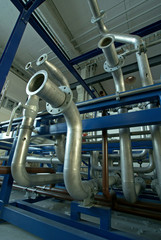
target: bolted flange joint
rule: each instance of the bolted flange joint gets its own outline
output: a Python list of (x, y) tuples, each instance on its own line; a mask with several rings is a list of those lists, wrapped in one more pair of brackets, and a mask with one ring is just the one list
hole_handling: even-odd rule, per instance
[(105, 61), (104, 66), (104, 70), (107, 72), (113, 72), (121, 68), (124, 64), (124, 57), (122, 55), (118, 55), (118, 59), (119, 61), (117, 65), (113, 67), (110, 67), (107, 62), (108, 61)]
[(73, 94), (70, 88), (66, 86), (60, 86), (59, 88), (63, 93), (64, 91), (66, 98), (65, 96), (65, 100), (63, 104), (57, 108), (54, 108), (51, 104), (47, 103), (46, 104), (46, 108), (49, 113), (53, 115), (57, 115), (63, 113), (70, 105), (73, 98)]

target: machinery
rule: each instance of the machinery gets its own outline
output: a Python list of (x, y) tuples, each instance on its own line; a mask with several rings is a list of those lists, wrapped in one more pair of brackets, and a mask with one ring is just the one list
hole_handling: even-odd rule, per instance
[[(112, 75), (114, 81), (116, 93), (112, 95), (104, 96), (97, 98), (75, 69), (40, 25), (32, 13), (44, 0), (39, 0), (24, 4), (20, 1), (11, 0), (20, 12), (20, 16), (12, 33), (0, 62), (1, 81), (3, 85), (6, 74), (9, 69), (28, 21), (85, 89), (93, 99), (84, 102), (74, 103), (73, 96), (68, 80), (58, 68), (48, 61), (47, 53), (40, 56), (37, 61), (38, 71), (31, 76), (26, 88), (28, 99), (25, 105), (19, 104), (13, 111), (10, 122), (2, 123), (0, 127), (0, 148), (6, 150), (6, 154), (0, 157), (3, 164), (0, 169), (0, 173), (4, 175), (1, 184), (0, 200), (1, 214), (1, 219), (16, 225), (44, 239), (139, 239), (139, 237), (111, 228), (111, 210), (119, 211), (161, 220), (161, 160), (161, 135), (160, 131), (161, 115), (160, 101), (161, 91), (161, 84), (154, 84), (147, 57), (145, 44), (141, 37), (129, 34), (118, 34), (109, 32), (103, 22), (102, 15), (95, 0), (88, 0), (89, 5), (93, 16), (92, 21), (97, 24), (102, 37), (98, 44), (99, 50), (103, 51), (105, 57), (104, 70)], [(129, 43), (133, 45), (133, 54), (136, 54), (142, 88), (126, 91), (122, 69), (125, 55), (118, 55), (114, 43)], [(44, 196), (73, 201), (71, 205), (71, 213), (70, 217), (57, 214), (33, 205), (34, 202), (44, 200)], [(12, 186), (21, 189), (38, 194), (37, 198), (9, 203)], [(94, 216), (100, 219), (100, 225), (95, 225), (81, 221), (81, 214)], [(46, 102), (46, 113), (39, 113), (39, 97)], [(94, 53), (90, 52), (73, 60), (73, 64), (91, 57)], [(39, 137), (45, 138), (51, 142), (43, 144), (34, 144), (34, 139)], [(21, 106), (23, 110), (23, 117), (14, 119), (15, 112)], [(82, 120), (80, 114), (97, 113), (97, 115)], [(26, 166), (27, 162), (37, 164), (35, 168)], [(119, 129), (119, 132), (110, 133), (106, 130)], [(138, 127), (137, 131), (129, 131), (134, 127)], [(26, 69), (31, 68), (31, 64), (27, 64)], [(50, 185), (56, 185), (50, 189)]]

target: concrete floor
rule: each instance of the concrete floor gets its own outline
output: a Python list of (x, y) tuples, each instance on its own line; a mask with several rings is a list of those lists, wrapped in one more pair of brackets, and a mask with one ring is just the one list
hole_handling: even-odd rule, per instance
[[(113, 228), (126, 232), (128, 232), (132, 234), (136, 234), (138, 236), (143, 237), (148, 240), (154, 239), (157, 240), (161, 240), (161, 222), (145, 218), (139, 217), (132, 215), (116, 212), (112, 212), (112, 220), (111, 224)], [(39, 240), (42, 238), (39, 238), (23, 230), (8, 223), (5, 222), (0, 224), (0, 240), (19, 240), (17, 239), (26, 240)], [(35, 205), (40, 206), (43, 208), (46, 208), (52, 211), (65, 214), (70, 216), (70, 202), (66, 201), (59, 201), (52, 199), (48, 199), (40, 202), (34, 203)], [(22, 199), (23, 199), (28, 196), (24, 193), (26, 192), (14, 190), (11, 195), (11, 200)], [(82, 219), (90, 221), (90, 222), (99, 223), (99, 220), (86, 215), (81, 214)]]

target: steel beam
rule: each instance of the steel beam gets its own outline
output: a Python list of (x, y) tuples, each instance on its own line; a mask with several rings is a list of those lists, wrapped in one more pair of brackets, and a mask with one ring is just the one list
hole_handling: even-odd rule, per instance
[[(132, 235), (128, 234), (112, 229), (105, 228), (105, 223), (102, 223), (102, 228), (99, 227), (99, 225), (94, 225), (88, 222), (88, 224), (79, 220), (74, 220), (67, 216), (49, 211), (34, 205), (22, 201), (18, 201), (14, 206), (8, 206), (4, 207), (3, 213), (2, 215), (2, 219), (24, 229), (25, 230), (30, 232), (44, 239), (50, 240), (51, 239), (59, 239), (64, 240), (68, 239), (75, 240), (103, 240), (107, 239), (120, 240), (133, 240), (137, 238)], [(102, 208), (102, 212), (99, 208), (95, 209), (94, 213), (91, 213), (91, 215), (97, 215), (98, 217), (98, 212), (101, 211), (103, 215), (103, 210)], [(87, 215), (89, 215), (90, 210), (85, 211), (82, 207), (83, 212), (87, 212)], [(106, 221), (109, 216), (102, 216)], [(106, 214), (105, 210), (104, 214)]]
[[(105, 73), (92, 77), (88, 78), (84, 80), (86, 83), (86, 84), (90, 85), (105, 81), (113, 79), (112, 78), (112, 77), (111, 73), (105, 72)], [(138, 67), (137, 63), (135, 63), (122, 67), (123, 75), (128, 74), (138, 71)], [(161, 55), (157, 55), (157, 56), (149, 58), (148, 60), (149, 60), (150, 67), (153, 67), (161, 64)], [(76, 82), (70, 85), (71, 89), (75, 89), (79, 84), (80, 83)]]
[[(26, 28), (27, 24), (32, 13), (41, 3), (45, 1), (46, 0), (36, 0), (38, 1), (34, 1), (31, 6), (27, 9), (21, 9), (21, 11), (14, 28), (9, 39), (7, 43), (4, 51), (1, 58), (0, 59), (0, 92), (1, 92), (7, 76), (10, 68), (11, 66), (16, 53), (21, 40), (24, 32)], [(16, 2), (17, 1), (13, 0), (12, 3)]]
[[(85, 89), (92, 98), (96, 98), (95, 94), (93, 92), (84, 81), (79, 74), (75, 69), (69, 62), (69, 61), (65, 56), (60, 50), (57, 45), (47, 33), (45, 29), (39, 23), (37, 19), (33, 16), (30, 17), (29, 22), (31, 25), (40, 36), (46, 43), (57, 56), (66, 67), (73, 75), (77, 80)], [(17, 0), (11, 0), (13, 3), (17, 8), (20, 12), (22, 9), (22, 3), (21, 3)]]
[[(110, 129), (114, 129), (131, 127), (142, 126), (150, 125), (161, 124), (161, 108), (154, 108), (152, 109), (142, 110), (140, 111), (130, 112), (122, 114), (112, 115), (90, 119), (86, 119), (82, 121), (83, 131), (84, 132), (96, 131), (105, 129), (109, 130)], [(40, 127), (35, 129), (39, 132), (40, 137), (41, 135), (45, 135), (64, 134), (67, 132), (67, 128), (66, 123), (61, 123), (59, 124), (51, 125), (46, 129)]]

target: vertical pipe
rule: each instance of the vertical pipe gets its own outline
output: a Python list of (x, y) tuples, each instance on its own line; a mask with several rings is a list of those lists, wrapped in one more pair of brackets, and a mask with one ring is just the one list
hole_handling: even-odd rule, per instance
[(108, 33), (108, 30), (105, 25), (102, 19), (102, 16), (99, 9), (97, 2), (97, 0), (88, 0), (89, 6), (91, 11), (93, 15), (93, 19), (95, 23), (96, 21), (99, 30), (102, 35), (104, 35)]
[[(102, 153), (103, 157), (102, 174), (103, 175), (102, 182), (102, 188), (104, 196), (105, 196), (108, 200), (110, 196), (109, 191), (109, 179), (108, 162), (108, 149), (107, 134), (107, 130), (103, 130), (102, 133)], [(106, 116), (106, 111), (104, 110), (102, 114), (102, 116)]]
[[(130, 136), (130, 132), (128, 128), (124, 128), (126, 129), (119, 129), (120, 141), (120, 148), (121, 166), (121, 170), (122, 182), (123, 192), (126, 199), (127, 200), (131, 202), (135, 202), (137, 198), (135, 188), (135, 186), (132, 159), (131, 141)], [(119, 62), (118, 58), (114, 44), (114, 38), (109, 35), (104, 37), (99, 41), (98, 45), (100, 49), (102, 49), (103, 52), (106, 58), (106, 62), (109, 68), (111, 68), (111, 69), (119, 64)], [(115, 86), (117, 92), (121, 92), (125, 91), (125, 85), (123, 76), (121, 68), (111, 72), (114, 80)], [(122, 114), (122, 113), (127, 112), (127, 108), (121, 108), (117, 111)]]

